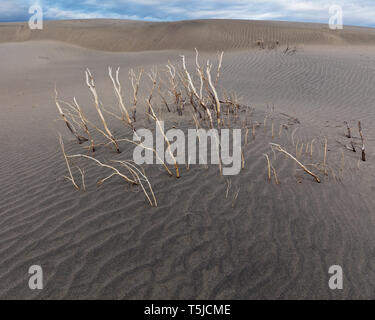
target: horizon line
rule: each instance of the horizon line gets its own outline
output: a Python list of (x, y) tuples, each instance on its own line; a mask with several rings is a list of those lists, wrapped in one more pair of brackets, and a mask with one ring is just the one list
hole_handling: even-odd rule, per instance
[[(44, 21), (46, 22), (83, 21), (92, 21), (99, 20), (106, 21), (110, 20), (117, 21), (131, 21), (135, 22), (158, 23), (170, 23), (177, 22), (200, 21), (213, 21), (217, 20), (226, 21), (230, 20), (231, 21), (265, 22), (286, 23), (306, 24), (323, 25), (328, 25), (328, 23), (308, 21), (294, 20), (276, 20), (272, 19), (268, 20), (259, 19), (227, 18), (210, 18), (188, 19), (162, 20), (138, 19), (131, 19), (109, 18), (82, 18), (60, 19), (53, 19), (45, 18)], [(344, 27), (349, 27), (366, 28), (375, 29), (375, 25), (365, 25), (347, 24), (343, 24)], [(0, 23), (4, 24), (7, 23), (26, 23), (30, 20), (1, 20), (0, 18)]]

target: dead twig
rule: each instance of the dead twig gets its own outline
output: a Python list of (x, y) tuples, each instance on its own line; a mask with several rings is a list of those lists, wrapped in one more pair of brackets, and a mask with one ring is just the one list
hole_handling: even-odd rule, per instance
[(267, 169), (268, 181), (271, 181), (271, 168), (269, 156), (266, 154), (263, 155), (266, 157), (267, 163)]
[(59, 103), (57, 90), (55, 86), (55, 103), (61, 117), (65, 123), (70, 132), (74, 135), (80, 145), (81, 144), (84, 142), (88, 141), (88, 139), (79, 135), (76, 130), (72, 123), (68, 120), (61, 107)]
[(138, 75), (137, 76), (132, 68), (129, 73), (129, 77), (132, 85), (133, 91), (133, 113), (132, 118), (133, 116), (133, 121), (136, 122), (136, 110), (138, 99), (138, 95), (140, 83), (141, 78), (143, 73), (143, 69), (141, 69), (138, 73)]
[(318, 176), (306, 168), (302, 163), (289, 153), (285, 150), (279, 145), (274, 143), (270, 143), (271, 147), (273, 147), (278, 151), (285, 154), (285, 155), (289, 157), (297, 163), (305, 172), (314, 177), (317, 182), (320, 183), (321, 181)]
[(67, 179), (72, 183), (75, 188), (75, 189), (80, 190), (80, 188), (75, 181), (71, 169), (68, 158), (67, 154), (66, 156), (63, 140), (61, 134), (59, 136), (59, 140), (62, 152), (68, 169), (69, 175), (69, 177), (64, 177)]
[(346, 136), (347, 138), (351, 138), (352, 137), (351, 132), (351, 130), (347, 121), (344, 121), (344, 125), (345, 124), (347, 128), (347, 132)]
[(94, 98), (95, 107), (100, 118), (103, 124), (105, 130), (109, 138), (112, 142), (116, 149), (117, 153), (120, 153), (120, 150), (115, 138), (114, 137), (109, 129), (106, 121), (101, 110), (98, 95), (95, 86), (94, 80), (89, 69), (86, 69), (86, 81), (87, 85), (91, 92)]
[(109, 66), (108, 70), (109, 72), (109, 76), (113, 84), (114, 89), (116, 96), (118, 100), (120, 111), (122, 115), (122, 120), (124, 121), (126, 117), (126, 120), (130, 126), (132, 126), (132, 122), (130, 118), (129, 113), (125, 105), (122, 93), (122, 89), (121, 84), (119, 80), (119, 75), (120, 67), (117, 68), (116, 73), (116, 81), (113, 77), (112, 72), (112, 70)]
[(362, 144), (362, 154), (361, 158), (365, 163), (366, 159), (365, 146), (364, 141), (364, 137), (362, 131), (361, 121), (358, 122), (359, 133), (361, 138)]
[(159, 128), (159, 129), (162, 134), (164, 139), (167, 144), (167, 148), (170, 155), (174, 162), (175, 169), (177, 178), (181, 178), (180, 177), (179, 169), (177, 161), (172, 152), (170, 143), (168, 139), (165, 135), (164, 130), (163, 130), (159, 120), (158, 119), (155, 113), (151, 104), (150, 104), (147, 99), (146, 101), (154, 119)]

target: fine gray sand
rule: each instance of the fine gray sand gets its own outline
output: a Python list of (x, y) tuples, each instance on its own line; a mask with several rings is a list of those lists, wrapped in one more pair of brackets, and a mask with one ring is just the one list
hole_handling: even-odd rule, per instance
[[(275, 22), (222, 20), (163, 23), (89, 20), (45, 23), (44, 30), (32, 32), (23, 24), (0, 24), (0, 284), (0, 299), (375, 299), (375, 30), (349, 27), (335, 33), (323, 25)], [(78, 145), (58, 117), (54, 99), (55, 83), (61, 99), (69, 101), (76, 97), (90, 118), (97, 119), (91, 95), (86, 85), (84, 73), (86, 66), (92, 71), (100, 98), (106, 106), (116, 106), (114, 91), (108, 75), (108, 66), (121, 67), (120, 79), (124, 85), (126, 101), (131, 99), (128, 70), (142, 67), (148, 72), (155, 64), (161, 71), (168, 61), (180, 64), (179, 54), (185, 54), (189, 68), (194, 68), (194, 47), (200, 48), (202, 62), (207, 58), (216, 61), (216, 50), (225, 50), (219, 88), (236, 92), (243, 106), (251, 107), (251, 114), (243, 108), (232, 127), (241, 126), (244, 120), (258, 124), (254, 138), (250, 129), (246, 145), (243, 137), (244, 167), (238, 176), (221, 177), (217, 166), (181, 166), (181, 178), (169, 177), (160, 165), (144, 166), (158, 201), (158, 208), (151, 208), (140, 190), (115, 177), (97, 188), (96, 181), (107, 176), (109, 171), (84, 161), (87, 191), (78, 191), (64, 178), (68, 173), (58, 141), (58, 132), (63, 135), (66, 153), (88, 153)], [(319, 185), (289, 158), (272, 152), (269, 142), (279, 143), (294, 155), (301, 149), (300, 160), (304, 163), (322, 163), (327, 138), (327, 176), (315, 169), (322, 181)], [(164, 111), (159, 98), (155, 97), (155, 105), (167, 128), (196, 128), (189, 111), (182, 116)], [(360, 147), (355, 154), (344, 147), (351, 141), (345, 137), (346, 127), (343, 121), (349, 121), (355, 142), (359, 143), (357, 124), (360, 119), (366, 141), (367, 162), (360, 161)], [(98, 147), (95, 157), (104, 161), (132, 158), (133, 145), (123, 142), (121, 155), (104, 146)], [(31, 291), (28, 286), (28, 267), (41, 264), (44, 272), (44, 290)], [(140, 95), (138, 128), (156, 126), (143, 114), (150, 80), (144, 75)], [(332, 265), (341, 265), (344, 272), (344, 290), (330, 290), (328, 269)], [(119, 120), (105, 114), (115, 137), (132, 137)], [(267, 180), (266, 152), (277, 172), (280, 184)], [(313, 156), (305, 146), (315, 139)], [(264, 50), (257, 45), (257, 39), (264, 39)], [(287, 46), (294, 49), (291, 54), (283, 54)]]

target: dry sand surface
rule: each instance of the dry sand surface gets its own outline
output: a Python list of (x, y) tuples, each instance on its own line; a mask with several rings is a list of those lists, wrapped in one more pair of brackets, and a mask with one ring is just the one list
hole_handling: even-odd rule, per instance
[[(329, 31), (327, 26), (310, 24), (234, 21), (196, 21), (169, 23), (94, 21), (47, 22), (43, 31), (30, 32), (24, 24), (0, 24), (0, 155), (0, 298), (75, 299), (172, 299), (312, 299), (375, 298), (375, 109), (375, 30), (349, 27), (337, 32)], [(114, 177), (98, 188), (95, 181), (106, 176), (107, 170), (85, 162), (87, 192), (78, 191), (64, 178), (68, 173), (58, 142), (58, 132), (62, 133), (67, 154), (86, 152), (74, 140), (58, 117), (54, 99), (54, 85), (58, 88), (60, 98), (69, 101), (75, 96), (91, 119), (97, 118), (90, 93), (85, 83), (84, 70), (88, 66), (94, 75), (100, 98), (106, 106), (116, 106), (114, 92), (106, 71), (108, 66), (121, 67), (120, 79), (124, 84), (126, 101), (130, 100), (129, 69), (143, 67), (147, 72), (154, 65), (162, 69), (168, 61), (180, 63), (179, 54), (185, 54), (190, 68), (194, 66), (194, 46), (201, 50), (202, 59), (209, 58), (215, 61), (218, 48), (225, 51), (220, 87), (236, 91), (244, 107), (232, 124), (239, 126), (247, 119), (250, 124), (258, 123), (254, 139), (251, 126), (246, 145), (243, 135), (244, 167), (239, 175), (228, 177), (220, 176), (217, 166), (191, 166), (189, 171), (181, 165), (181, 179), (169, 177), (160, 165), (145, 167), (158, 201), (158, 208), (149, 207), (142, 192)], [(319, 185), (291, 160), (280, 154), (273, 154), (269, 142), (279, 143), (305, 163), (322, 163), (327, 138), (327, 176), (315, 169), (322, 181)], [(361, 155), (344, 148), (351, 141), (345, 137), (345, 120), (351, 125), (355, 143), (360, 141), (356, 123), (361, 120), (366, 141), (367, 162), (358, 161)], [(159, 99), (155, 98), (155, 106), (167, 127), (196, 128), (188, 111), (182, 116), (166, 112)], [(134, 146), (121, 142), (121, 155), (104, 146), (99, 146), (95, 156), (100, 160), (131, 159)], [(44, 269), (45, 289), (33, 291), (28, 288), (28, 268), (36, 263)], [(340, 264), (344, 271), (344, 290), (331, 291), (328, 286), (328, 267)], [(144, 101), (150, 82), (145, 76), (140, 95), (138, 127), (155, 127), (142, 113), (146, 109)], [(119, 120), (105, 114), (115, 137), (132, 137)], [(281, 184), (268, 180), (265, 154), (269, 155)], [(255, 42), (263, 38), (265, 49), (261, 49)], [(313, 156), (306, 146), (314, 141)], [(287, 45), (296, 52), (283, 54)]]

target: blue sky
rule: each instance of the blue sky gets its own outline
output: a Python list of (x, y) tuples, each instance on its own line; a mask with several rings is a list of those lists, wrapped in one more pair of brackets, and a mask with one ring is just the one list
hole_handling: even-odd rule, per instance
[(341, 5), (343, 9), (344, 23), (348, 25), (375, 26), (375, 0), (335, 0), (331, 1), (319, 0), (198, 0), (81, 0), (0, 0), (0, 21), (28, 21), (30, 16), (28, 12), (30, 5), (37, 4), (42, 6), (45, 20), (104, 18), (127, 19), (135, 19), (153, 21), (165, 21), (213, 18), (273, 20), (303, 21), (328, 23), (329, 16), (328, 9), (332, 4)]

